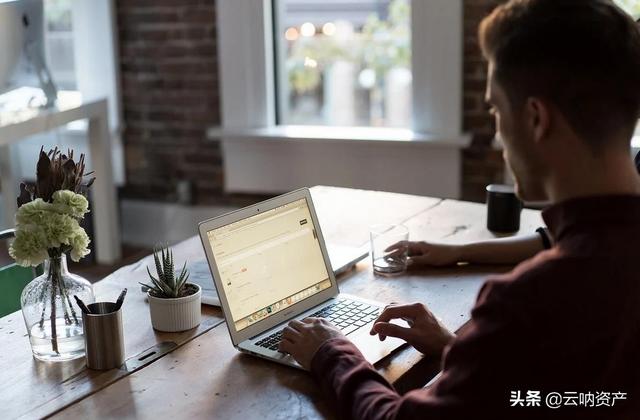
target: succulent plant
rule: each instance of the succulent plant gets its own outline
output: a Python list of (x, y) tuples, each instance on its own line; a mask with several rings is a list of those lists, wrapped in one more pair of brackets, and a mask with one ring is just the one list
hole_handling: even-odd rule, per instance
[(187, 282), (189, 276), (189, 272), (186, 268), (186, 261), (178, 276), (174, 270), (174, 264), (173, 253), (169, 247), (161, 246), (155, 246), (153, 251), (157, 277), (153, 276), (147, 266), (147, 271), (152, 284), (139, 283), (155, 297), (162, 298), (177, 298), (187, 296), (195, 292), (197, 288)]

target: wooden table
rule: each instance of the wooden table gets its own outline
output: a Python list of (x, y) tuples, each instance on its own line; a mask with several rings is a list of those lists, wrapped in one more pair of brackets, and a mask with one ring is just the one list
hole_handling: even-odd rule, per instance
[[(226, 418), (309, 418), (334, 417), (333, 409), (306, 373), (242, 354), (234, 349), (219, 309), (203, 306), (203, 323), (198, 329), (179, 334), (156, 333), (152, 330), (144, 297), (136, 292), (129, 294), (124, 309), (124, 321), (127, 362), (125, 367), (105, 372), (85, 370), (81, 362), (48, 366), (32, 359), (21, 314), (15, 313), (0, 320), (0, 335), (3, 345), (0, 354), (0, 402), (4, 418), (53, 416), (57, 418), (92, 418), (96, 417), (177, 418), (205, 417)], [(368, 240), (368, 225), (378, 222), (401, 222), (409, 226), (411, 238), (458, 243), (494, 237), (485, 227), (485, 205), (397, 194), (323, 187), (313, 187), (312, 192), (323, 231), (328, 242), (364, 247)], [(422, 301), (452, 330), (456, 330), (467, 321), (478, 291), (487, 274), (506, 271), (509, 267), (472, 266), (453, 268), (427, 269), (392, 278), (378, 277), (372, 274), (369, 261), (364, 261), (337, 280), (341, 291), (386, 302)], [(424, 385), (435, 372), (440, 361), (424, 358), (412, 348), (406, 347), (376, 368), (402, 391)], [(113, 299), (123, 286), (135, 291), (137, 281), (145, 277), (145, 266), (151, 262), (149, 256), (136, 264), (120, 269), (97, 284), (98, 299)], [(198, 238), (192, 238), (174, 247), (176, 260), (201, 258), (204, 254)], [(523, 210), (521, 232), (529, 233), (542, 224), (539, 211)], [(149, 364), (138, 366), (137, 360), (149, 353), (146, 349), (163, 343), (170, 351)]]

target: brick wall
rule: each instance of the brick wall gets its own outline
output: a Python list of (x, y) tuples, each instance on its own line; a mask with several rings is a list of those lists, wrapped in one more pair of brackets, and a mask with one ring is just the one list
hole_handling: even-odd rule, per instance
[(218, 144), (207, 141), (205, 133), (208, 126), (219, 124), (219, 102), (217, 68), (215, 0), (116, 0), (119, 34), (121, 76), (125, 130), (124, 137), (127, 184), (121, 193), (125, 196), (140, 198), (175, 200), (178, 180), (190, 181), (196, 201), (206, 201), (206, 197), (220, 195), (222, 190), (221, 156)]
[[(186, 179), (193, 186), (194, 200), (199, 203), (238, 202), (237, 198), (231, 198), (222, 194), (223, 178), (221, 157), (218, 143), (207, 141), (205, 133), (207, 126), (219, 124), (219, 98), (217, 66), (215, 0), (117, 0), (125, 129), (124, 136), (127, 178), (127, 185), (122, 192), (123, 196), (174, 201), (176, 197), (177, 181)], [(463, 198), (484, 202), (484, 187), (489, 183), (501, 180), (503, 167), (501, 155), (489, 147), (494, 133), (492, 120), (488, 114), (483, 100), (486, 78), (486, 68), (477, 45), (476, 32), (480, 20), (502, 0), (464, 0), (464, 131), (473, 133), (473, 145), (463, 152)]]
[(483, 202), (485, 198), (485, 185), (494, 182), (502, 182), (504, 163), (500, 152), (492, 149), (491, 144), (495, 131), (493, 119), (489, 114), (484, 99), (486, 84), (486, 64), (479, 49), (477, 37), (477, 29), (482, 19), (504, 0), (464, 0), (464, 44), (463, 85), (463, 131), (473, 133), (472, 146), (463, 152), (463, 180), (462, 193), (464, 199)]

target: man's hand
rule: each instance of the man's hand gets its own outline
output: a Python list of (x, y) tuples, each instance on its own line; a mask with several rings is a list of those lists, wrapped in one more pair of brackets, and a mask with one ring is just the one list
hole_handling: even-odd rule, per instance
[[(425, 355), (435, 355), (440, 356), (444, 348), (455, 336), (421, 303), (415, 303), (403, 305), (391, 304), (386, 307), (375, 322), (370, 334), (374, 335), (378, 333), (380, 340), (384, 340), (387, 336), (396, 337), (404, 340)], [(410, 328), (402, 327), (388, 322), (394, 319), (403, 319), (409, 324)]]
[(318, 318), (307, 318), (302, 321), (295, 320), (291, 321), (283, 331), (282, 339), (279, 346), (279, 350), (290, 354), (300, 365), (309, 371), (311, 362), (315, 354), (324, 342), (332, 338), (345, 337), (340, 330), (324, 319)]
[(385, 251), (389, 252), (396, 250), (400, 252), (405, 252), (404, 250), (408, 248), (408, 264), (410, 268), (417, 268), (427, 266), (441, 266), (454, 265), (462, 260), (462, 247), (455, 245), (440, 244), (424, 242), (425, 241), (418, 242), (402, 241), (388, 247)]

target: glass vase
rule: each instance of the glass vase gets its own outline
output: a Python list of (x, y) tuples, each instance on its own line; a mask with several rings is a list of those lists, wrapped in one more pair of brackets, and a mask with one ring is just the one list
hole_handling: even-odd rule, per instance
[(24, 288), (21, 297), (21, 305), (34, 357), (39, 360), (46, 361), (65, 361), (84, 357), (85, 351), (82, 318), (82, 313), (73, 296), (78, 296), (86, 305), (96, 302), (92, 286), (87, 280), (79, 276), (69, 273), (65, 253), (59, 256), (51, 257), (44, 262), (44, 273), (33, 280)]

